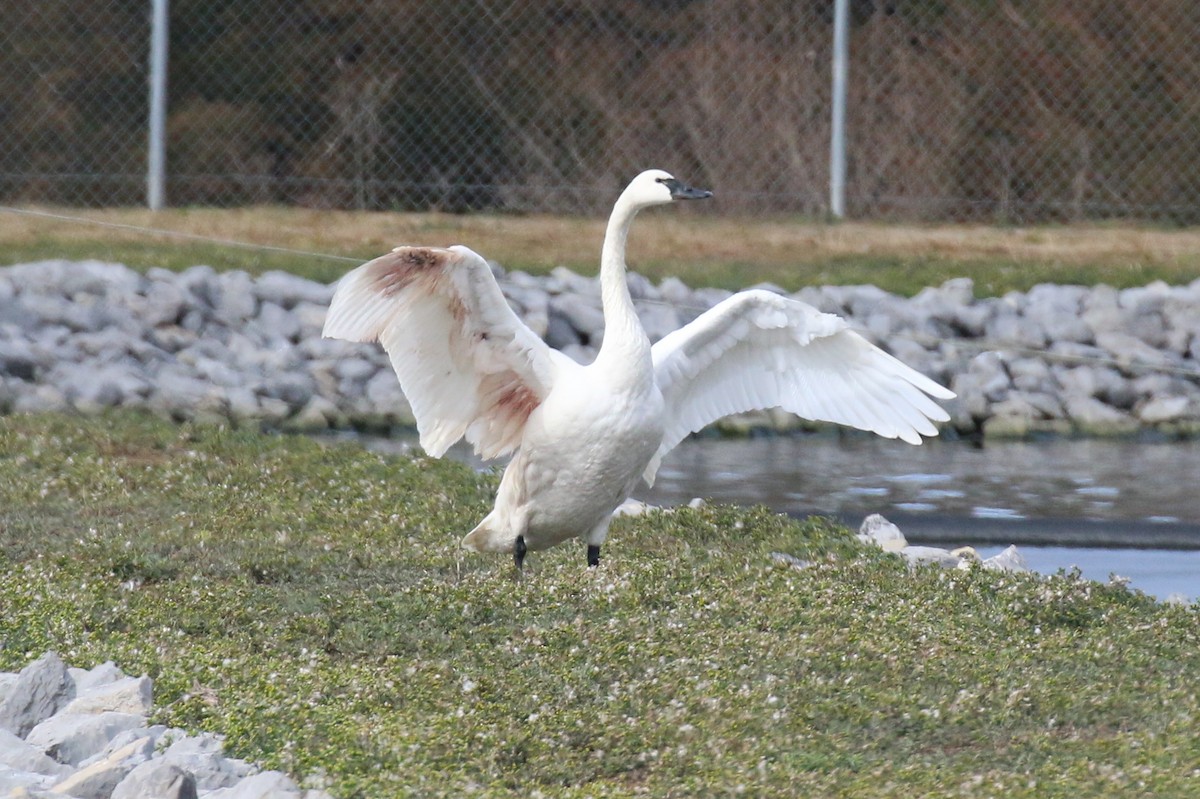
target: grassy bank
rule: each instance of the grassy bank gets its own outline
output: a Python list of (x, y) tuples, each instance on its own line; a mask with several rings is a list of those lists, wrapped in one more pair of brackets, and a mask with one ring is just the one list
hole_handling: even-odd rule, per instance
[[(900, 226), (860, 223), (825, 225), (797, 219), (745, 219), (706, 216), (677, 209), (649, 211), (636, 225), (630, 240), (630, 264), (656, 281), (674, 275), (695, 286), (708, 285), (736, 289), (767, 280), (793, 290), (806, 285), (872, 283), (906, 296), (959, 275), (973, 278), (980, 296), (992, 296), (1046, 282), (1134, 286), (1157, 279), (1184, 284), (1200, 275), (1200, 231), (1098, 226), (1011, 228), (976, 226)], [(136, 209), (66, 211), (72, 215), (126, 228), (103, 227), (42, 217), (0, 213), (0, 264), (59, 257), (105, 259), (145, 269), (155, 265), (178, 270), (198, 263), (253, 272), (282, 269), (327, 282), (343, 274), (352, 264), (327, 258), (245, 249), (225, 244), (148, 234), (146, 228), (367, 260), (400, 243), (442, 245), (463, 243), (508, 267), (542, 274), (561, 264), (588, 275), (596, 271), (604, 220), (539, 216), (358, 213), (272, 207), (232, 209), (174, 209), (157, 213)]]
[[(616, 523), (602, 568), (587, 571), (579, 546), (531, 555), (525, 581), (513, 581), (509, 559), (463, 554), (457, 540), (486, 510), (495, 481), (451, 462), (386, 458), (349, 445), (324, 448), (309, 439), (170, 425), (135, 415), (4, 417), (0, 435), (0, 666), (10, 671), (50, 647), (78, 666), (113, 658), (124, 670), (154, 675), (162, 722), (225, 732), (233, 753), (301, 775), (324, 771), (336, 796), (696, 796), (749, 795), (869, 797), (1194, 795), (1200, 786), (1200, 708), (1194, 675), (1200, 672), (1200, 619), (1193, 610), (1159, 605), (1139, 595), (1073, 579), (905, 568), (897, 558), (859, 547), (846, 531), (818, 520), (796, 523), (760, 510), (717, 508), (662, 513)], [(803, 571), (772, 564), (773, 550), (812, 561)]]

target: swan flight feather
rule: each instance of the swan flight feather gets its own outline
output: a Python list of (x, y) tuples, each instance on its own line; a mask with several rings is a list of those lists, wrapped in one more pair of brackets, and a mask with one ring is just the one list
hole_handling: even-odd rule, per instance
[(449, 248), (400, 247), (353, 270), (339, 281), (324, 327), (323, 336), (362, 342), (379, 342), (387, 353), (415, 417), (422, 447), (432, 456), (441, 456), (454, 443), (464, 436), (480, 456), (489, 459), (508, 454), (520, 446), (527, 418), (550, 392), (553, 369), (551, 350), (545, 342), (524, 324), (508, 305), (486, 260), (468, 248), (457, 245)]
[(777, 407), (811, 420), (839, 423), (918, 445), (922, 436), (938, 435), (932, 422), (946, 421), (950, 416), (925, 394), (948, 400), (954, 394), (867, 341), (839, 317), (764, 290), (749, 290), (732, 295), (685, 326), (665, 336), (651, 348), (656, 381), (664, 397), (666, 425), (662, 443), (642, 476), (652, 485), (662, 457), (688, 435), (730, 414)]

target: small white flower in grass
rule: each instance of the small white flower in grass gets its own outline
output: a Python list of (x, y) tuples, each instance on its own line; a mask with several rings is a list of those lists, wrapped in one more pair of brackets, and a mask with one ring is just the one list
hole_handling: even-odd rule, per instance
[(464, 677), (461, 686), (462, 693), (471, 693), (475, 691), (477, 687), (477, 683), (468, 677)]

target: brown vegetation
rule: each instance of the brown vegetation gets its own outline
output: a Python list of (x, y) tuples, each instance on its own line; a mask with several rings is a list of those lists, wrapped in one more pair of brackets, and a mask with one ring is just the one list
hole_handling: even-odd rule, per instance
[[(463, 0), (388, 0), (367, 4), (336, 0), (270, 0), (250, 5), (222, 0), (177, 0), (172, 6), (169, 143), (169, 201), (179, 204), (289, 203), (322, 208), (598, 211), (633, 172), (660, 165), (720, 191), (725, 212), (824, 212), (828, 177), (830, 0), (631, 0), (586, 4), (539, 0), (500, 7)], [(854, 0), (851, 45), (848, 195), (851, 215), (1020, 222), (1133, 216), (1190, 223), (1199, 214), (1200, 84), (1199, 12), (1192, 0), (1082, 0), (1078, 2), (986, 0)], [(0, 196), (12, 200), (104, 205), (140, 202), (145, 140), (144, 9), (118, 13), (81, 0), (58, 0), (37, 5), (7, 4), (0, 17), (15, 46), (0, 54), (0, 113), (8, 128), (0, 153)]]

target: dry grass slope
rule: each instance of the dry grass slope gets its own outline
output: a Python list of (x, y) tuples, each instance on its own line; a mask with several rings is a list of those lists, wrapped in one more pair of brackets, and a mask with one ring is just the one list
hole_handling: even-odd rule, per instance
[[(630, 241), (630, 263), (655, 280), (674, 274), (691, 284), (736, 288), (767, 280), (792, 289), (815, 283), (873, 283), (904, 294), (961, 274), (975, 278), (979, 293), (997, 293), (1042, 282), (1110, 283), (1118, 286), (1139, 285), (1155, 278), (1182, 284), (1200, 276), (1200, 230), (1121, 226), (1011, 227), (951, 225), (820, 224), (805, 219), (720, 217), (676, 210), (648, 213), (637, 223)], [(45, 257), (105, 258), (144, 268), (155, 265), (179, 268), (202, 262), (221, 268), (286, 269), (323, 280), (333, 280), (348, 268), (345, 262), (319, 257), (327, 254), (366, 260), (399, 244), (466, 245), (512, 269), (543, 272), (561, 264), (586, 274), (595, 271), (605, 220), (598, 218), (534, 215), (344, 212), (266, 206), (236, 209), (176, 209), (155, 213), (136, 208), (60, 212), (114, 227), (9, 213), (0, 215), (0, 252), (7, 263)], [(224, 240), (321, 254), (310, 258), (256, 252), (219, 243)], [(147, 233), (146, 228), (217, 240), (212, 242)]]

